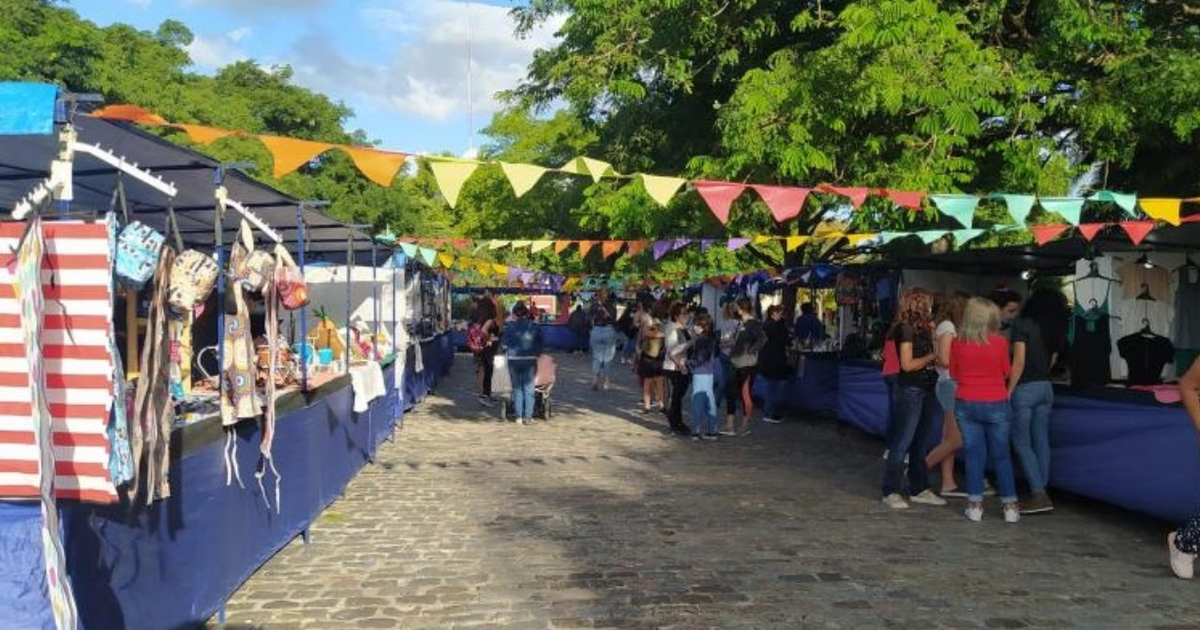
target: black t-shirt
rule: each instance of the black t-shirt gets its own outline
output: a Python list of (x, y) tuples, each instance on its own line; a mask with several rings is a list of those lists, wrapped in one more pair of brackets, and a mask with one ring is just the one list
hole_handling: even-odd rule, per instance
[(1128, 385), (1156, 385), (1162, 382), (1161, 374), (1165, 365), (1174, 361), (1174, 347), (1168, 339), (1162, 336), (1137, 333), (1121, 338), (1117, 344), (1120, 355), (1127, 363), (1129, 373), (1128, 378)]
[[(907, 324), (902, 324), (896, 328), (895, 337), (898, 353), (901, 343), (913, 343), (912, 356), (914, 360), (933, 354), (933, 341), (931, 332), (927, 330), (917, 331)], [(897, 377), (897, 383), (902, 386), (909, 387), (920, 387), (931, 388), (936, 381), (936, 373), (932, 363), (924, 369), (914, 372), (905, 372), (902, 367)]]
[(1046, 381), (1050, 380), (1052, 367), (1051, 354), (1045, 343), (1040, 327), (1035, 320), (1024, 318), (1019, 318), (1013, 322), (1010, 328), (1010, 340), (1013, 345), (1020, 343), (1025, 343), (1025, 361), (1024, 368), (1019, 383), (1025, 383)]

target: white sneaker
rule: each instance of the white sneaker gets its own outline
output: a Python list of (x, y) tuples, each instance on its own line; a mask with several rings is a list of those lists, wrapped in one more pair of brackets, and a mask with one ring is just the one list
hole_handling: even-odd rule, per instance
[(983, 508), (982, 504), (969, 504), (965, 512), (966, 517), (973, 522), (979, 522), (982, 520), (983, 512)]
[(886, 449), (885, 450), (882, 455), (881, 460), (886, 461), (890, 452), (890, 450)]
[(773, 424), (781, 424), (782, 420), (773, 417), (765, 416), (762, 419), (763, 422)]
[(1020, 513), (1018, 504), (1014, 503), (1006, 503), (1003, 509), (1005, 522), (1009, 524), (1017, 524), (1020, 520)]
[(947, 501), (936, 494), (932, 490), (927, 489), (919, 494), (911, 497), (910, 501), (915, 504), (920, 504), (934, 506), (943, 506), (947, 505)]
[(1173, 532), (1168, 535), (1169, 558), (1171, 567), (1174, 573), (1178, 578), (1188, 580), (1192, 579), (1194, 575), (1194, 566), (1195, 556), (1179, 550), (1176, 545), (1177, 532)]
[(899, 510), (900, 509), (907, 509), (910, 507), (907, 501), (905, 501), (898, 493), (892, 493), (882, 498), (883, 503), (890, 508)]

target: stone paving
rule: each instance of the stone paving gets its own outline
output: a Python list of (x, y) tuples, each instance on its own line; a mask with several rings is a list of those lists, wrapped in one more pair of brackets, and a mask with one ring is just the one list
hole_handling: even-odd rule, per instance
[(965, 521), (959, 505), (892, 512), (877, 502), (880, 443), (827, 419), (794, 419), (782, 425), (756, 425), (754, 436), (699, 443), (666, 436), (664, 417), (641, 415), (632, 377), (623, 370), (612, 392), (591, 392), (583, 356), (561, 357), (554, 420), (525, 427), (495, 421), (497, 411), (482, 409), (471, 394), (470, 360), (460, 360), (437, 394), (406, 418), (405, 426), (314, 525), (311, 546), (295, 540), (246, 583), (229, 604), (228, 629), (447, 628), (1200, 628), (1200, 585), (1176, 580), (1166, 566), (1165, 525), (1089, 502), (1060, 498), (1057, 512), (1005, 526), (994, 502), (979, 525)]

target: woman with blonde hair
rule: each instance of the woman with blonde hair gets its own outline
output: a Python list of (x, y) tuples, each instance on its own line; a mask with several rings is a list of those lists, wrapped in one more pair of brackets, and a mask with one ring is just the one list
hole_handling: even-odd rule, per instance
[(937, 358), (936, 370), (938, 374), (938, 380), (935, 386), (935, 394), (943, 414), (942, 442), (924, 459), (930, 469), (940, 465), (941, 473), (941, 497), (966, 497), (957, 487), (954, 476), (956, 454), (962, 446), (962, 439), (955, 417), (956, 382), (951, 378), (949, 368), (952, 343), (962, 322), (963, 311), (969, 296), (955, 292), (942, 295), (936, 304), (934, 320), (937, 324), (934, 335)]
[(959, 427), (963, 436), (966, 458), (967, 518), (975, 523), (982, 520), (985, 464), (990, 463), (995, 473), (1006, 523), (1017, 523), (1020, 519), (1011, 452), (1011, 415), (1007, 383), (1011, 370), (1009, 342), (999, 334), (1001, 322), (1000, 310), (991, 300), (973, 297), (965, 307), (961, 329), (951, 347), (950, 374), (957, 384), (955, 409)]

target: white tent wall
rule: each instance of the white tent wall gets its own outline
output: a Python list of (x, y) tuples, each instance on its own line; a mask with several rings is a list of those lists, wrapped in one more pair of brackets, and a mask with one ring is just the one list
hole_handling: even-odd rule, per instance
[[(310, 299), (310, 314), (323, 307), (339, 326), (344, 326), (347, 310), (347, 279), (350, 278), (350, 321), (363, 323), (373, 332), (378, 313), (378, 328), (392, 338), (393, 322), (393, 303), (395, 296), (392, 291), (392, 276), (394, 270), (387, 268), (332, 266), (307, 266), (304, 273)], [(405, 311), (402, 304), (397, 304), (396, 312), (398, 316)], [(402, 286), (403, 271), (399, 270), (401, 277), (397, 279), (397, 287)], [(378, 295), (378, 311), (376, 295)]]

